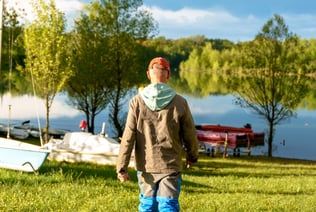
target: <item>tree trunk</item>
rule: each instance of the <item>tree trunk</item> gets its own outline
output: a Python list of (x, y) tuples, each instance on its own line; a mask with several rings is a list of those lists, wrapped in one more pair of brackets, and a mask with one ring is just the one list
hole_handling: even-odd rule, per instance
[(271, 157), (272, 157), (272, 149), (273, 135), (273, 131), (274, 127), (272, 122), (269, 122), (269, 130), (268, 134), (269, 132), (268, 139), (268, 156)]
[(119, 114), (120, 108), (119, 110), (120, 105), (119, 107), (120, 96), (121, 88), (122, 87), (118, 86), (115, 98), (114, 106), (113, 111), (113, 120), (112, 120), (115, 127), (117, 131), (117, 137), (121, 137), (123, 134), (123, 130), (121, 125), (120, 124), (118, 116)]
[(91, 115), (91, 119), (90, 123), (91, 125), (89, 131), (89, 133), (90, 131), (93, 135), (94, 133), (95, 124), (94, 126), (95, 122), (94, 124), (95, 120), (94, 122), (95, 119), (95, 115), (94, 111)]
[(49, 98), (47, 94), (46, 96), (46, 101), (45, 99), (46, 103), (46, 125), (45, 136), (45, 140), (44, 138), (45, 143), (48, 143), (49, 137), (49, 107), (50, 109), (49, 104)]
[[(115, 127), (117, 131), (117, 137), (121, 137), (123, 134), (123, 130), (119, 120), (120, 104), (120, 98), (122, 90), (122, 71), (120, 68), (120, 56), (118, 51), (117, 53), (117, 57), (116, 61), (117, 69), (117, 88), (114, 101), (113, 110), (113, 115), (112, 120)], [(119, 46), (118, 43), (117, 46)]]

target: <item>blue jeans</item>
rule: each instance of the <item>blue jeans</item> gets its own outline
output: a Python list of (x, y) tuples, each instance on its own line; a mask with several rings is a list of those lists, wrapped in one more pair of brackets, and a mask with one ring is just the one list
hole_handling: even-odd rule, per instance
[(140, 212), (147, 211), (172, 212), (176, 212), (180, 211), (179, 201), (178, 201), (180, 193), (180, 188), (182, 180), (182, 176), (180, 172), (176, 173), (166, 174), (159, 174), (147, 173), (138, 171), (137, 174), (140, 191), (140, 199), (139, 210)]

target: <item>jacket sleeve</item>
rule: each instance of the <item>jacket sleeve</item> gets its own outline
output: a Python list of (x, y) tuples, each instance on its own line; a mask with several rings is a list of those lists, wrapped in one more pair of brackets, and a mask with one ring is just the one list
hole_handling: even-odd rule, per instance
[(116, 168), (116, 172), (119, 173), (127, 173), (128, 167), (134, 147), (136, 134), (136, 118), (133, 107), (133, 99), (132, 99), (129, 105), (129, 109), (125, 127), (121, 141), (119, 153)]
[(198, 158), (198, 141), (194, 123), (192, 115), (190, 109), (186, 100), (185, 99), (185, 104), (184, 104), (186, 108), (186, 112), (183, 118), (182, 123), (183, 140), (185, 149), (186, 151), (186, 159), (192, 163), (197, 162)]

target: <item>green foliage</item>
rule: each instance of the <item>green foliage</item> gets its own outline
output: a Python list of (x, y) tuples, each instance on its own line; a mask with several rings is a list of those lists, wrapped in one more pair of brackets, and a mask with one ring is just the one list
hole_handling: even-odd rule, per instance
[[(190, 54), (193, 49), (198, 48), (206, 42), (206, 38), (203, 36), (197, 35), (190, 37), (186, 38), (182, 38), (174, 40), (170, 39), (167, 39), (163, 37), (154, 38), (154, 39), (147, 40), (144, 44), (147, 48), (148, 49), (153, 49), (153, 54), (148, 60), (152, 59), (154, 57), (160, 56), (164, 57), (168, 59), (170, 63), (171, 69), (175, 71), (178, 71), (180, 63), (188, 58)], [(177, 76), (177, 72), (171, 72), (172, 75)]]
[(222, 73), (230, 72), (233, 65), (232, 55), (235, 51), (223, 48), (222, 52), (212, 47), (212, 43), (208, 42), (204, 42), (202, 46), (197, 47), (192, 50), (187, 60), (182, 62), (180, 65), (180, 78), (189, 88), (192, 93), (197, 96), (207, 96), (211, 94), (227, 94), (230, 90), (230, 85), (226, 83), (228, 79), (229, 75)]
[[(23, 28), (19, 24), (17, 12), (14, 8), (8, 8), (5, 3), (3, 14), (3, 24), (1, 32), (1, 41), (2, 39), (0, 66), (1, 64), (0, 75), (1, 80), (0, 83), (0, 93), (2, 94), (10, 90), (11, 94), (15, 95), (17, 93), (26, 93), (27, 89), (23, 86), (20, 85), (22, 84), (26, 85), (25, 80), (21, 79), (20, 73), (16, 71), (17, 66), (23, 61), (24, 55), (24, 51), (21, 37)], [(15, 82), (19, 83), (18, 86)]]
[[(315, 162), (276, 158), (254, 157), (243, 156), (239, 158), (212, 158), (201, 156), (199, 162), (190, 169), (184, 169), (180, 198), (180, 206), (182, 211), (315, 211), (316, 207), (316, 166)], [(132, 211), (136, 211), (139, 203), (139, 191), (135, 170), (130, 169), (131, 182), (121, 183), (117, 180), (114, 166), (101, 166), (89, 164), (59, 164), (55, 162), (46, 161), (41, 169), (39, 175), (0, 169), (0, 207), (1, 211)]]
[(65, 35), (63, 34), (65, 29), (65, 21), (64, 14), (58, 11), (53, 0), (47, 6), (44, 1), (41, 0), (38, 4), (34, 4), (34, 8), (38, 17), (38, 19), (28, 27), (25, 29), (24, 36), (26, 54), (25, 67), (26, 71), (32, 73), (39, 92), (44, 97), (49, 96), (52, 100), (55, 94), (60, 91), (71, 74), (71, 72), (67, 68), (66, 43)]
[(112, 69), (111, 79), (114, 84), (114, 89), (110, 97), (111, 101), (110, 104), (112, 112), (110, 116), (111, 121), (117, 130), (117, 135), (121, 136), (123, 132), (123, 126), (126, 124), (120, 120), (119, 115), (122, 105), (120, 101), (124, 98), (128, 88), (129, 88), (140, 83), (139, 80), (144, 78), (139, 76), (144, 76), (144, 67), (146, 67), (148, 63), (138, 56), (143, 54), (142, 52), (138, 52), (140, 43), (155, 34), (157, 27), (150, 13), (138, 7), (142, 5), (142, 0), (112, 0), (104, 1), (95, 1), (91, 3), (90, 9), (97, 12), (99, 20), (106, 36), (108, 49), (107, 60), (112, 62), (107, 64), (109, 69)]
[(312, 38), (308, 40), (304, 39), (300, 41), (300, 48), (303, 49), (304, 49), (304, 54), (300, 54), (299, 56), (300, 60), (300, 70), (299, 68), (300, 73), (305, 74), (310, 74), (315, 73), (316, 69), (316, 39), (314, 38)]
[(144, 75), (144, 68), (147, 64), (147, 61), (143, 61), (143, 59), (138, 56), (143, 54), (140, 47), (141, 42), (149, 38), (156, 33), (157, 25), (148, 11), (139, 8), (142, 4), (142, 0), (135, 0), (131, 1), (123, 0), (112, 0), (108, 1), (98, 1), (92, 2), (90, 10), (97, 12), (99, 21), (102, 25), (102, 29), (107, 40), (107, 53), (109, 64), (108, 62), (109, 69), (112, 69), (112, 79), (114, 82), (117, 89), (121, 86), (127, 88), (136, 85), (140, 82), (139, 79), (145, 79), (142, 77), (138, 77)]
[(279, 72), (286, 73), (296, 73), (298, 69), (298, 57), (301, 52), (299, 52), (300, 48), (298, 48), (298, 38), (290, 33), (289, 34), (288, 29), (283, 20), (280, 16), (276, 15), (273, 19), (271, 19), (263, 26), (262, 31), (256, 37), (254, 41), (247, 43), (246, 48), (242, 51), (246, 58), (252, 61), (248, 63), (248, 67), (254, 69), (258, 69), (267, 71), (271, 74)]
[(103, 15), (99, 8), (100, 4), (91, 4), (87, 9), (87, 13), (82, 13), (80, 17), (76, 20), (74, 30), (69, 36), (70, 43), (69, 43), (71, 67), (74, 73), (67, 85), (67, 91), (69, 98), (69, 103), (76, 108), (85, 113), (89, 132), (94, 133), (94, 120), (96, 115), (106, 108), (110, 100), (110, 95), (115, 86), (113, 82), (113, 65), (111, 59), (112, 52), (108, 51), (108, 36), (105, 32), (106, 27), (104, 22), (99, 22)]
[[(65, 28), (65, 19), (64, 14), (57, 9), (54, 0), (50, 0), (48, 4), (43, 0), (37, 2), (33, 1), (33, 5), (37, 19), (29, 26), (24, 31), (24, 40), (26, 52), (25, 66), (25, 70), (30, 73), (36, 86), (36, 93), (45, 99), (46, 109), (46, 132), (48, 132), (49, 124), (49, 110), (53, 102), (55, 95), (60, 92), (71, 75), (72, 74), (68, 66), (68, 57), (66, 53), (66, 46), (67, 41), (64, 34)], [(47, 134), (46, 137), (48, 139)]]
[[(180, 87), (185, 87), (183, 86), (185, 85), (188, 87), (183, 93), (197, 97), (206, 97), (210, 95), (215, 95), (219, 94), (223, 95), (227, 94), (231, 91), (229, 85), (226, 84), (227, 80), (232, 76), (228, 75), (223, 75), (216, 73), (208, 73), (203, 71), (197, 72), (189, 71), (185, 71), (187, 72), (181, 72), (180, 74), (181, 80), (177, 80), (179, 81), (183, 80)], [(181, 88), (179, 89), (177, 85), (177, 91), (181, 91)], [(173, 84), (171, 86), (175, 87)]]
[(205, 42), (204, 45), (198, 48), (194, 48), (190, 54), (187, 60), (181, 63), (180, 66), (180, 70), (183, 71), (199, 72), (201, 70), (205, 71), (208, 73), (224, 72), (231, 71), (235, 66), (233, 63), (234, 59), (233, 54), (235, 53), (233, 49), (232, 50), (228, 49), (224, 49), (220, 51), (216, 49), (214, 49), (211, 42)]
[(285, 77), (271, 78), (271, 76), (264, 76), (262, 77), (243, 77), (239, 80), (245, 82), (242, 86), (238, 86), (237, 91), (240, 96), (236, 98), (236, 103), (243, 107), (252, 109), (266, 120), (268, 124), (278, 125), (295, 115), (295, 110), (302, 99), (303, 99), (307, 92), (306, 79), (305, 77), (299, 77), (293, 76)]
[[(207, 52), (212, 50), (215, 54), (219, 54), (223, 51), (229, 51), (233, 47), (233, 43), (227, 40), (215, 39), (208, 39), (201, 35), (196, 35), (191, 37), (176, 39), (177, 40), (168, 39), (161, 37), (156, 38), (152, 39), (146, 41), (144, 45), (149, 48), (152, 48), (155, 52), (152, 57), (159, 56), (167, 57), (174, 72), (172, 72), (173, 76), (178, 77), (178, 73), (180, 73), (182, 69), (190, 69), (203, 70), (205, 65), (208, 69), (211, 67), (208, 67), (212, 61), (207, 61), (206, 58), (198, 58), (204, 46), (205, 53), (203, 53), (203, 57), (208, 57)], [(193, 59), (195, 58), (198, 60), (203, 60), (203, 62), (199, 63), (200, 62)], [(184, 62), (186, 64), (180, 64)], [(216, 56), (219, 57), (219, 55)]]
[(299, 108), (307, 110), (315, 110), (316, 108), (316, 79), (311, 77), (306, 83), (308, 86), (308, 91), (305, 96), (302, 100), (299, 105)]

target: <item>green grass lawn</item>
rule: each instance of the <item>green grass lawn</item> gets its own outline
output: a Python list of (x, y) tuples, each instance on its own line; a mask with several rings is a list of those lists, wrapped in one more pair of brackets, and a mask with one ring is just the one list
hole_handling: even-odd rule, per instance
[[(184, 169), (182, 189), (180, 197), (181, 210), (202, 212), (207, 211), (316, 211), (316, 162), (286, 159), (248, 156), (243, 156), (239, 158), (213, 158), (202, 156), (197, 164), (190, 169)], [(116, 179), (115, 166), (100, 166), (89, 164), (69, 164), (46, 161), (39, 171), (39, 175), (0, 169), (0, 211), (137, 211), (139, 193), (135, 171), (131, 169), (130, 174), (132, 178), (131, 182), (121, 183)]]

